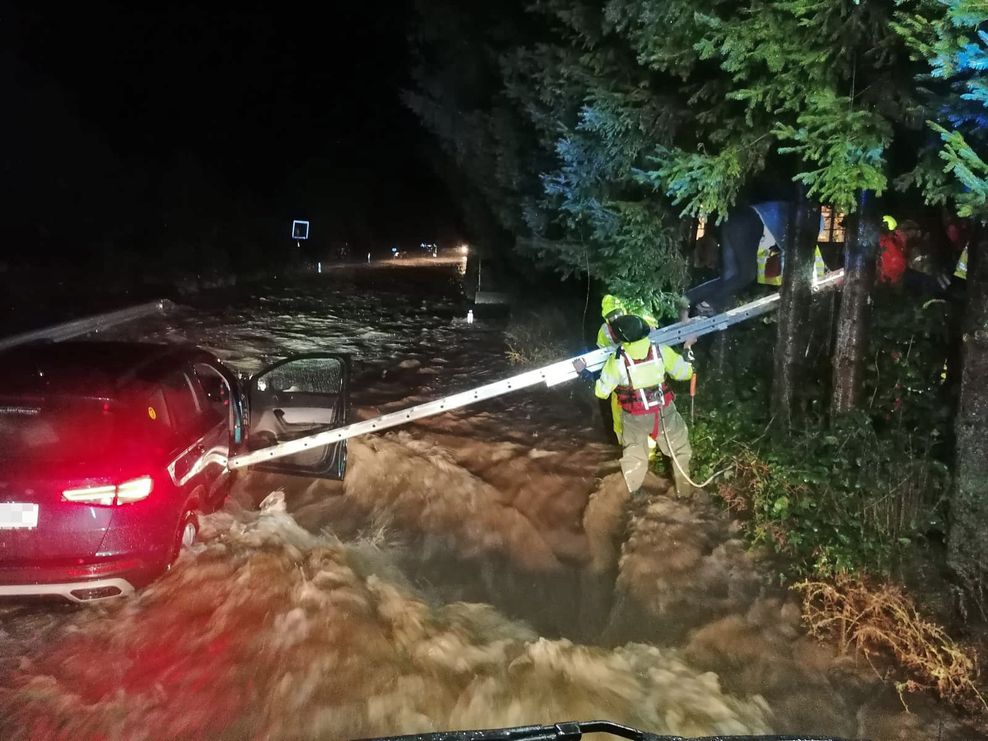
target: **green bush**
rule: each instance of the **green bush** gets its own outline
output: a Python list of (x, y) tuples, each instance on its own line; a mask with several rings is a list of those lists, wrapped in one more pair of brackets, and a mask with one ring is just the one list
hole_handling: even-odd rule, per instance
[(826, 576), (864, 572), (888, 573), (902, 547), (909, 544), (916, 535), (929, 533), (938, 524), (937, 511), (948, 482), (946, 467), (931, 458), (916, 436), (894, 431), (880, 436), (868, 416), (861, 413), (848, 416), (835, 425), (805, 430), (782, 446), (752, 423), (752, 415), (733, 405), (712, 413), (694, 426), (693, 435), (697, 475), (703, 479), (726, 464), (728, 472), (713, 486), (726, 504), (744, 520), (745, 529), (753, 544), (766, 546), (784, 559), (786, 576)]
[(877, 295), (861, 410), (832, 421), (819, 411), (827, 409), (826, 382), (805, 382), (800, 392), (809, 396), (802, 427), (783, 443), (771, 435), (763, 384), (755, 382), (768, 370), (758, 359), (771, 354), (770, 335), (752, 326), (733, 346), (745, 348), (743, 353), (732, 353), (731, 382), (737, 392), (714, 409), (701, 412), (691, 432), (696, 480), (702, 480), (726, 466), (728, 472), (711, 487), (742, 520), (751, 542), (779, 555), (785, 577), (826, 577), (838, 574), (889, 573), (906, 547), (919, 538), (939, 538), (943, 535), (942, 510), (949, 483), (947, 460), (950, 411), (944, 380), (949, 306), (941, 302), (919, 303), (892, 292)]

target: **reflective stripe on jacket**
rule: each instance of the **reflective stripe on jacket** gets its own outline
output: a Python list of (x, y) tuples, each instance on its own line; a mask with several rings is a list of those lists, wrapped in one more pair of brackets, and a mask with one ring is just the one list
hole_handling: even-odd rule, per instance
[(965, 247), (958, 261), (953, 275), (966, 281), (968, 254), (968, 248)]
[(608, 323), (604, 322), (599, 329), (596, 340), (596, 344), (598, 348), (603, 348), (612, 346), (617, 344), (617, 339), (612, 334), (612, 332)]
[(818, 245), (815, 249), (814, 274), (814, 282), (818, 282), (823, 279), (827, 271), (827, 267), (823, 258), (821, 250)]
[(606, 398), (613, 392), (617, 392), (623, 409), (633, 414), (649, 413), (662, 403), (669, 403), (662, 386), (666, 375), (678, 380), (689, 380), (693, 373), (692, 366), (673, 350), (666, 345), (654, 345), (646, 338), (639, 341), (622, 345), (620, 354), (616, 353), (606, 361), (595, 387), (595, 394), (600, 398)]

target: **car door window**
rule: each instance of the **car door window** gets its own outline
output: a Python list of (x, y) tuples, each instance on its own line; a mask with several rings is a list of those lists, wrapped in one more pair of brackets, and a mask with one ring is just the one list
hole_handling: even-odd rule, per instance
[(319, 357), (302, 357), (274, 366), (267, 372), (259, 375), (257, 379), (257, 387), (259, 391), (279, 392), (299, 394), (314, 394), (325, 397), (338, 395), (341, 391), (345, 366), (343, 362), (335, 358)]
[(224, 420), (233, 423), (233, 410), (231, 404), (232, 393), (228, 381), (217, 369), (205, 363), (196, 363), (193, 367), (193, 379), (201, 396), (203, 412), (210, 426)]
[(183, 372), (176, 372), (164, 378), (161, 387), (169, 414), (172, 428), (180, 435), (187, 435), (201, 430), (205, 422), (202, 406), (194, 384), (189, 375)]
[(146, 405), (147, 409), (147, 416), (150, 421), (157, 423), (157, 426), (165, 430), (172, 431), (172, 424), (163, 389), (159, 388), (155, 388), (149, 394)]
[[(248, 404), (250, 411), (249, 447), (256, 450), (274, 444), (306, 436), (347, 423), (349, 363), (345, 356), (314, 354), (285, 359), (253, 376), (248, 386)], [(343, 479), (346, 465), (346, 441), (341, 441), (330, 445), (322, 445), (257, 467), (262, 470)]]

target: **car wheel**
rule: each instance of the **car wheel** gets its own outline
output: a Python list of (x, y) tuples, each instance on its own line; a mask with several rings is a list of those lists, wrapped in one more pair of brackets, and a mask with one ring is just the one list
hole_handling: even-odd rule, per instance
[(184, 514), (180, 522), (177, 547), (178, 552), (191, 548), (195, 543), (197, 539), (199, 531), (199, 523), (197, 513), (190, 511)]

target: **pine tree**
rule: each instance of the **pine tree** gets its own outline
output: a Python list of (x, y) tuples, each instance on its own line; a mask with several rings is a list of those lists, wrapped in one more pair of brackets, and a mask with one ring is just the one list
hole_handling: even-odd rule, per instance
[[(896, 71), (903, 56), (903, 43), (889, 24), (890, 2), (825, 2), (821, 0), (764, 0), (741, 6), (716, 1), (659, 3), (646, 0), (614, 0), (611, 14), (637, 45), (640, 58), (683, 79), (683, 91), (700, 104), (689, 136), (655, 149), (651, 168), (641, 176), (671, 197), (687, 215), (715, 214), (722, 218), (752, 180), (763, 175), (801, 183), (795, 199), (802, 210), (815, 207), (802, 199), (832, 204), (839, 212), (854, 213), (864, 191), (880, 195), (888, 185), (886, 154), (896, 126), (909, 125), (915, 106)], [(866, 242), (856, 242), (846, 278), (839, 340), (834, 409), (842, 411), (852, 407), (858, 395), (866, 333), (864, 328), (877, 231), (870, 226), (857, 232)], [(798, 369), (785, 366), (786, 358), (797, 364), (801, 353), (789, 345), (806, 336), (797, 318), (805, 316), (811, 275), (794, 267), (813, 245), (790, 241), (785, 281), (798, 280), (802, 285), (783, 289), (785, 310), (796, 312), (782, 322), (776, 354), (783, 364), (777, 368), (778, 416), (792, 420), (791, 393), (783, 381), (798, 376)], [(815, 236), (806, 228), (804, 238), (815, 243)]]
[(930, 69), (919, 82), (930, 90), (930, 109), (935, 113), (928, 126), (935, 137), (916, 169), (900, 182), (900, 186), (918, 185), (928, 202), (949, 205), (958, 215), (972, 218), (978, 226), (969, 247), (966, 308), (964, 324), (961, 389), (956, 420), (956, 463), (954, 487), (950, 504), (950, 528), (948, 536), (948, 561), (967, 591), (985, 611), (985, 588), (988, 583), (988, 383), (988, 258), (988, 164), (988, 34), (988, 4), (981, 0), (942, 0), (924, 3), (913, 13), (901, 13), (896, 29), (909, 41), (917, 56), (927, 59)]
[(638, 182), (633, 173), (656, 141), (667, 140), (677, 124), (681, 105), (657, 86), (649, 73), (641, 68), (625, 42), (608, 29), (599, 3), (544, 0), (535, 6), (552, 31), (553, 42), (522, 49), (505, 61), (508, 92), (529, 115), (546, 145), (551, 144), (556, 161), (542, 173), (544, 196), (538, 202), (528, 204), (529, 232), (520, 245), (571, 272), (586, 270), (602, 278), (608, 289), (658, 308), (671, 305), (669, 291), (682, 291), (686, 281), (686, 264), (681, 254), (680, 223), (666, 200)]
[(860, 190), (856, 211), (845, 226), (845, 272), (837, 325), (837, 334), (832, 361), (833, 375), (833, 388), (830, 411), (835, 416), (849, 412), (858, 406), (863, 383), (864, 361), (867, 350), (867, 331), (870, 307), (870, 297), (876, 271), (876, 248), (878, 241), (878, 226), (873, 194), (867, 190)]
[(682, 223), (667, 201), (634, 175), (657, 142), (668, 141), (682, 116), (682, 105), (662, 88), (661, 80), (639, 64), (628, 43), (608, 26), (601, 2), (542, 0), (523, 19), (501, 12), (423, 6), (423, 28), (416, 42), (421, 54), (416, 87), (406, 95), (407, 102), (437, 137), (474, 198), (465, 200), (481, 203), (523, 254), (567, 277), (589, 273), (610, 290), (659, 308), (685, 287), (687, 272), (681, 248)]

